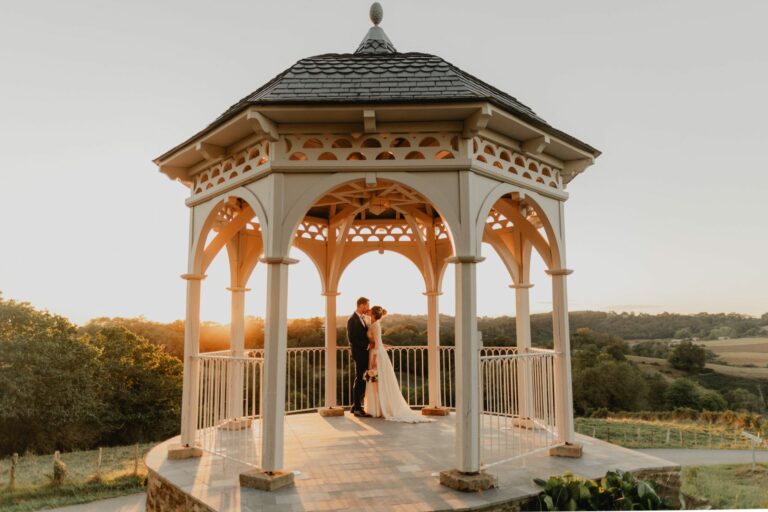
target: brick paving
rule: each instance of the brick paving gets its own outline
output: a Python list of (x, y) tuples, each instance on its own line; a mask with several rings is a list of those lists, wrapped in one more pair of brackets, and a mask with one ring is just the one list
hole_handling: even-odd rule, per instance
[(438, 417), (434, 423), (416, 424), (394, 423), (379, 419), (355, 418), (350, 415), (324, 418), (315, 413), (286, 416), (285, 445), (285, 469), (295, 471), (295, 486), (269, 493), (240, 487), (238, 475), (252, 467), (206, 452), (202, 458), (177, 461), (166, 460), (167, 444), (179, 441), (172, 439), (155, 447), (147, 456), (147, 465), (173, 484), (218, 511), (298, 511), (343, 510), (370, 511), (393, 510), (455, 510), (480, 509), (539, 492), (531, 479), (569, 472), (591, 478), (603, 475), (608, 469), (630, 470), (677, 467), (668, 461), (584, 436), (577, 437), (584, 446), (584, 456), (579, 459), (552, 457), (540, 452), (492, 467), (489, 471), (498, 476), (499, 488), (481, 493), (463, 493), (440, 486), (437, 472), (455, 467), (454, 444), (454, 416)]

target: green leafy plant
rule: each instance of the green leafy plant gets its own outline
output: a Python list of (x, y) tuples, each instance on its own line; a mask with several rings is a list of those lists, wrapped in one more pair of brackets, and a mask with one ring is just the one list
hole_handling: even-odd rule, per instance
[(610, 471), (598, 482), (594, 480), (584, 480), (567, 473), (561, 476), (551, 477), (547, 480), (535, 479), (535, 483), (544, 489), (539, 494), (523, 504), (523, 510), (547, 511), (598, 510), (655, 510), (676, 508), (658, 495), (654, 483), (636, 479), (630, 472)]

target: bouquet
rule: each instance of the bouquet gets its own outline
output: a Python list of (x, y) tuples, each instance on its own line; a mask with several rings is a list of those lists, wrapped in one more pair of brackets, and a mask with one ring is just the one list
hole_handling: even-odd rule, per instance
[(365, 381), (373, 383), (378, 381), (378, 373), (376, 369), (369, 369), (364, 373), (363, 377)]

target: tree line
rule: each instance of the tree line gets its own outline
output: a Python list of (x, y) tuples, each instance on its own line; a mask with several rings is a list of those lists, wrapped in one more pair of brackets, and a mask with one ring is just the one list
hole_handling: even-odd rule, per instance
[[(738, 314), (718, 314), (702, 313), (691, 315), (664, 313), (658, 315), (627, 313), (585, 311), (569, 313), (571, 334), (583, 328), (631, 340), (685, 339), (690, 338), (711, 339), (713, 334), (720, 338), (726, 331), (730, 337), (768, 336), (768, 312), (759, 318)], [(183, 356), (184, 325), (182, 320), (166, 323), (155, 322), (142, 318), (115, 318), (95, 318), (83, 327), (88, 331), (118, 324), (162, 347), (169, 353), (179, 358)], [(422, 345), (427, 343), (427, 318), (423, 315), (389, 314), (385, 320), (383, 334), (392, 345)], [(516, 318), (507, 316), (497, 317), (479, 317), (478, 326), (486, 346), (507, 346), (516, 344)], [(288, 347), (324, 346), (324, 318), (313, 317), (304, 319), (291, 319), (288, 324)], [(223, 350), (229, 348), (229, 325), (203, 321), (200, 328), (201, 351)], [(550, 314), (535, 314), (530, 316), (532, 344), (542, 347), (552, 345), (552, 319)], [(262, 348), (264, 339), (264, 320), (249, 315), (245, 321), (245, 348)], [(440, 314), (440, 343), (449, 346), (454, 344), (454, 317)], [(342, 346), (346, 337), (346, 317), (338, 317), (337, 322), (337, 338)]]
[[(140, 318), (97, 318), (79, 327), (64, 317), (35, 309), (32, 305), (0, 297), (0, 455), (28, 450), (44, 452), (163, 440), (178, 433), (182, 385), (183, 321), (163, 323)], [(574, 401), (577, 414), (600, 414), (601, 410), (623, 411), (666, 410), (682, 407), (716, 410), (728, 408), (764, 412), (765, 403), (760, 386), (751, 381), (726, 389), (714, 389), (700, 372), (704, 363), (699, 352), (670, 355), (668, 345), (663, 346), (672, 365), (686, 367), (689, 377), (672, 381), (645, 374), (625, 356), (631, 352), (623, 338), (673, 337), (681, 328), (698, 333), (727, 326), (737, 335), (758, 334), (768, 322), (768, 314), (758, 318), (732, 314), (646, 315), (593, 312), (571, 312)], [(384, 338), (392, 345), (427, 344), (426, 316), (392, 314), (384, 322)], [(321, 318), (290, 320), (288, 327), (289, 347), (323, 346), (325, 325)], [(478, 319), (485, 346), (515, 344), (515, 318), (507, 317)], [(208, 322), (201, 324), (201, 351), (225, 350), (229, 347), (229, 326)], [(551, 346), (551, 315), (532, 315), (531, 329), (534, 346)], [(245, 324), (246, 348), (263, 347), (264, 323), (260, 318), (248, 317)], [(452, 316), (440, 315), (440, 343), (453, 346), (454, 326)], [(345, 345), (345, 318), (339, 317), (337, 336), (340, 345)], [(636, 344), (649, 350), (662, 348)]]
[(113, 325), (80, 329), (64, 317), (37, 310), (28, 304), (4, 300), (0, 297), (0, 456), (30, 450), (39, 453), (153, 441), (173, 436), (179, 429), (182, 377), (181, 361), (157, 345), (121, 326)]

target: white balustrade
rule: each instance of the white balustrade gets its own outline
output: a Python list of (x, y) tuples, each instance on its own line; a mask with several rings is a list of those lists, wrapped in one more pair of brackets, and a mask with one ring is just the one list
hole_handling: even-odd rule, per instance
[(495, 348), (490, 348), (480, 357), (481, 372), (481, 463), (484, 468), (502, 463), (549, 448), (555, 444), (556, 437), (555, 424), (554, 375), (555, 351), (534, 349), (521, 353), (511, 351), (504, 353)]
[[(543, 349), (529, 349), (524, 353), (518, 353), (516, 347), (483, 347), (480, 352), (481, 378), (481, 454), (484, 468), (550, 447), (555, 439), (554, 364), (555, 352)], [(204, 450), (255, 466), (260, 464), (261, 436), (260, 429), (263, 349), (248, 349), (243, 357), (234, 357), (229, 350), (204, 353), (196, 357), (199, 363), (199, 381), (197, 442)], [(288, 348), (286, 356), (286, 413), (302, 413), (316, 410), (325, 404), (325, 347), (309, 347), (305, 348)], [(412, 408), (428, 406), (428, 348), (424, 345), (414, 346), (392, 346), (387, 351), (405, 399)], [(451, 409), (455, 408), (455, 350), (453, 346), (441, 346), (439, 353), (441, 404)], [(337, 404), (351, 406), (355, 367), (348, 347), (337, 347)]]
[[(219, 352), (201, 354), (197, 357), (199, 365), (199, 382), (197, 430), (197, 442), (202, 449), (220, 455), (248, 464), (258, 466), (260, 462), (261, 433), (259, 422), (255, 420), (261, 416), (261, 397), (263, 366), (263, 357), (235, 357)], [(243, 414), (233, 414), (234, 410)], [(243, 435), (243, 431), (247, 431), (249, 435)]]

